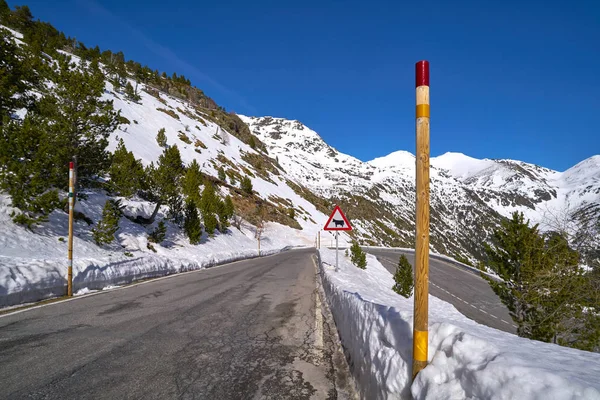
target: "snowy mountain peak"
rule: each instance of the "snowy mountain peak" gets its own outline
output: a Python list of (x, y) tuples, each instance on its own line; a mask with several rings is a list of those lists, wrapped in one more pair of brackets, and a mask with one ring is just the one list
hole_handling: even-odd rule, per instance
[(391, 153), (387, 156), (376, 158), (366, 163), (382, 169), (392, 168), (403, 167), (415, 168), (415, 156), (411, 153), (407, 151), (400, 150)]
[(239, 117), (247, 124), (252, 127), (254, 131), (259, 131), (263, 134), (268, 134), (272, 140), (291, 140), (295, 141), (310, 140), (317, 140), (322, 142), (325, 144), (324, 140), (314, 131), (310, 129), (297, 120), (291, 120), (269, 116), (259, 117), (250, 117), (238, 114)]
[(567, 184), (591, 184), (593, 183), (600, 184), (600, 155), (596, 155), (584, 160), (560, 174), (560, 179)]
[(434, 167), (448, 171), (451, 175), (460, 180), (468, 178), (477, 174), (495, 165), (493, 161), (486, 159), (483, 160), (474, 158), (458, 152), (448, 152), (440, 156), (431, 158), (430, 163)]

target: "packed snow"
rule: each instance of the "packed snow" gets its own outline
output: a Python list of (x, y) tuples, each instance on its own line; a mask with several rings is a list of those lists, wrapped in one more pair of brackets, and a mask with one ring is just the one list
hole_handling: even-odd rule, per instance
[(392, 291), (393, 277), (372, 255), (367, 255), (368, 266), (366, 270), (357, 269), (341, 252), (339, 263), (339, 271), (335, 270), (335, 250), (320, 249), (323, 284), (344, 346), (363, 398), (374, 399), (460, 399), (554, 399), (600, 399), (600, 354), (577, 350), (523, 338), (478, 324), (459, 313), (453, 306), (429, 295), (429, 344), (428, 365), (411, 385), (412, 357), (413, 297), (405, 298)]

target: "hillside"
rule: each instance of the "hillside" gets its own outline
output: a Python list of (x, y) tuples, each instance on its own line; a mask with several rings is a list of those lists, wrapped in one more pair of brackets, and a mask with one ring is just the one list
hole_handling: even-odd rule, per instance
[[(331, 147), (315, 132), (300, 122), (270, 117), (249, 117), (226, 111), (182, 75), (162, 73), (125, 58), (124, 54), (88, 47), (25, 14), (20, 21), (12, 17), (6, 20), (25, 34), (10, 29), (11, 38), (37, 62), (35, 69), (41, 76), (45, 69), (41, 63), (52, 65), (65, 56), (83, 71), (97, 61), (104, 76), (102, 99), (120, 113), (117, 124), (107, 137), (107, 150), (114, 152), (121, 141), (145, 169), (157, 163), (167, 147), (177, 146), (184, 166), (188, 167), (196, 159), (204, 178), (216, 187), (220, 197), (232, 196), (236, 217), (255, 227), (264, 222), (271, 222), (297, 233), (300, 242), (311, 245), (334, 204), (340, 205), (355, 227), (351, 235), (365, 244), (410, 247), (414, 245), (415, 160), (410, 152), (400, 150), (366, 163)], [(565, 223), (575, 238), (581, 225), (569, 215), (588, 221), (600, 214), (600, 156), (593, 157), (562, 173), (515, 160), (480, 160), (456, 153), (448, 153), (431, 159), (431, 249), (439, 253), (474, 262), (483, 259), (482, 244), (502, 219), (517, 210), (546, 229)], [(105, 168), (97, 170), (98, 178), (82, 188), (84, 193), (77, 206), (81, 236), (99, 221), (101, 213), (100, 199), (120, 199), (125, 206), (123, 223), (151, 217), (155, 201), (142, 190), (131, 196), (123, 196), (115, 190)], [(8, 196), (3, 195), (6, 234), (3, 256), (9, 257), (26, 249), (13, 233), (26, 228), (13, 225), (11, 214), (20, 212), (9, 205)], [(123, 251), (148, 252), (145, 238), (159, 220), (146, 224), (133, 224), (135, 241), (118, 234), (116, 239)], [(54, 210), (49, 221), (32, 232), (53, 232), (60, 238), (55, 224), (64, 224), (65, 211)], [(30, 92), (40, 97), (55, 95), (56, 75), (49, 74), (44, 85)], [(168, 228), (177, 232), (177, 244), (186, 242), (179, 223), (172, 221)], [(168, 221), (172, 210), (160, 203), (159, 219)], [(63, 168), (65, 178), (60, 185), (60, 199), (66, 201), (66, 158)], [(61, 243), (50, 255), (58, 263), (65, 253)], [(253, 190), (249, 193), (241, 188), (244, 177), (250, 180)], [(163, 129), (167, 144), (157, 142), (157, 133)], [(19, 109), (12, 115), (25, 118), (27, 110)], [(40, 41), (39, 32), (45, 32), (47, 40)], [(205, 243), (213, 239), (205, 236)], [(86, 218), (92, 225), (82, 222)]]

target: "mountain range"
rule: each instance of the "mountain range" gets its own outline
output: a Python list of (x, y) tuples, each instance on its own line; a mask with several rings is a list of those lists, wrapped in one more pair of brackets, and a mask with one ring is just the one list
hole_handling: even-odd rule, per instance
[[(509, 159), (476, 159), (460, 153), (448, 153), (430, 159), (431, 247), (437, 252), (469, 258), (478, 258), (482, 256), (481, 242), (486, 239), (502, 218), (509, 218), (514, 211), (521, 211), (533, 223), (539, 223), (542, 230), (566, 226), (576, 234), (578, 218), (588, 221), (600, 217), (600, 154), (586, 159), (564, 172), (560, 172), (536, 165)], [(364, 242), (373, 245), (412, 246), (414, 242), (415, 156), (409, 152), (401, 150), (367, 162), (363, 162), (328, 145), (318, 134), (298, 121), (269, 117), (253, 117), (239, 116), (265, 145), (270, 154), (276, 157), (289, 176), (318, 195), (341, 205), (353, 218), (358, 228), (357, 236)]]

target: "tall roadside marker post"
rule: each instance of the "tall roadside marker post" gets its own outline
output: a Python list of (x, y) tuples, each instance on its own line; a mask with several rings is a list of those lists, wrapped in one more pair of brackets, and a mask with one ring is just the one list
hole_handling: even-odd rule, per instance
[(338, 254), (339, 250), (338, 241), (339, 231), (351, 231), (352, 229), (350, 223), (338, 205), (336, 205), (326, 224), (325, 225), (324, 230), (329, 231), (335, 231), (336, 247), (336, 271), (338, 271)]
[(73, 295), (72, 275), (73, 259), (73, 225), (75, 192), (74, 189), (75, 185), (74, 166), (74, 162), (69, 162), (69, 182), (68, 205), (69, 209), (68, 232), (68, 260), (67, 283), (67, 296), (70, 297)]
[(429, 196), (430, 140), (430, 104), (429, 81), (429, 61), (418, 61), (416, 65), (416, 237), (415, 260), (415, 285), (413, 339), (413, 362), (412, 375), (413, 381), (419, 371), (426, 367), (428, 358), (428, 316), (429, 252)]

